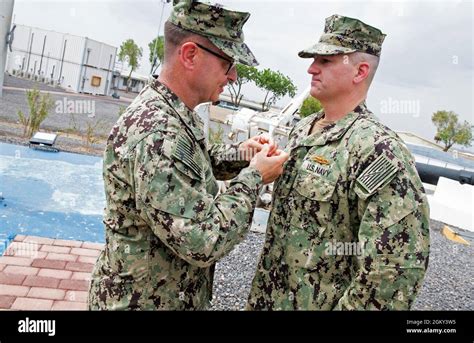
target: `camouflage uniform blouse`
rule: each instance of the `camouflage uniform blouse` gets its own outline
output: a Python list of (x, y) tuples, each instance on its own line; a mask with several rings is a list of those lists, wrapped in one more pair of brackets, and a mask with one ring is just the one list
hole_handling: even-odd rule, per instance
[(323, 116), (322, 111), (304, 119), (293, 129), (287, 147), (290, 157), (285, 165), (284, 172), (275, 183), (272, 207), (263, 250), (253, 282), (248, 303), (248, 309), (294, 310), (371, 309), (409, 309), (421, 285), (427, 266), (429, 250), (429, 210), (427, 200), (411, 154), (397, 135), (378, 122), (362, 102), (353, 112), (323, 129), (320, 133), (307, 136), (313, 122)]
[[(119, 120), (112, 130), (105, 149), (103, 174), (105, 183), (106, 205), (104, 220), (106, 228), (106, 246), (94, 268), (89, 295), (89, 308), (97, 309), (202, 309), (207, 307), (211, 296), (214, 265), (216, 261), (230, 251), (235, 244), (239, 242), (250, 225), (257, 196), (262, 180), (258, 171), (253, 168), (241, 169), (249, 163), (237, 161), (237, 146), (216, 145), (206, 149), (202, 122), (196, 113), (187, 108), (183, 102), (165, 86), (157, 80), (143, 89)], [(216, 197), (218, 190), (216, 179), (228, 179), (234, 177), (227, 192)]]

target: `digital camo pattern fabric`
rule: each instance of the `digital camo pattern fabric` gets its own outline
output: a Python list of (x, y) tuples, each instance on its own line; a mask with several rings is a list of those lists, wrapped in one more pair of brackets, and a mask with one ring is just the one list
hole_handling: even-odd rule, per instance
[(202, 2), (187, 0), (176, 2), (168, 21), (181, 28), (198, 34), (206, 37), (221, 50), (236, 61), (236, 62), (250, 66), (257, 66), (258, 62), (248, 46), (244, 42), (243, 26), (250, 17), (250, 13), (231, 10), (225, 8), (218, 4), (211, 4), (207, 2)]
[(247, 307), (256, 310), (404, 310), (410, 308), (422, 283), (428, 263), (429, 251), (429, 209), (427, 199), (412, 156), (398, 136), (380, 123), (362, 102), (354, 111), (316, 134), (308, 136), (313, 121), (323, 116), (322, 112), (311, 115), (298, 123), (291, 133), (287, 147), (290, 156), (284, 167), (284, 171), (275, 184), (271, 212), (264, 246), (252, 285)]
[[(143, 89), (112, 129), (105, 151), (103, 172), (106, 196), (106, 206), (104, 218), (106, 229), (106, 244), (93, 272), (89, 294), (89, 308), (111, 310), (206, 309), (211, 298), (214, 264), (238, 243), (250, 226), (255, 204), (262, 181), (259, 172), (253, 168), (245, 168), (249, 163), (228, 157), (236, 154), (237, 146), (216, 146), (206, 147), (202, 122), (195, 112), (189, 109), (165, 86), (156, 80)], [(218, 195), (217, 178), (226, 179), (234, 177), (226, 193)]]
[(320, 38), (319, 42), (312, 46), (302, 51), (300, 51), (298, 55), (303, 58), (311, 58), (317, 55), (328, 55), (352, 53), (358, 51), (366, 53), (380, 57), (382, 44), (386, 35), (382, 31), (359, 20), (339, 15), (333, 15), (325, 19), (325, 24), (324, 33)]

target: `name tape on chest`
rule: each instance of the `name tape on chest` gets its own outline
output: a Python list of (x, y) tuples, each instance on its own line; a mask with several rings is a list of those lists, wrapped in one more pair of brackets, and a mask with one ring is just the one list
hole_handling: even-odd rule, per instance
[(322, 176), (327, 176), (329, 173), (330, 172), (328, 168), (325, 168), (320, 165), (316, 164), (309, 160), (305, 160), (302, 165), (302, 167), (304, 170), (312, 172), (318, 174)]

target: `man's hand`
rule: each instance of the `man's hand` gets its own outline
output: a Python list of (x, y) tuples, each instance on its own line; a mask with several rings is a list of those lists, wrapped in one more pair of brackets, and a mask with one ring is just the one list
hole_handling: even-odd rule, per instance
[(251, 138), (243, 142), (239, 146), (239, 153), (242, 160), (251, 161), (253, 157), (263, 149), (264, 144), (269, 144), (269, 149), (268, 156), (272, 156), (276, 152), (278, 147), (276, 145), (273, 141), (269, 136), (265, 134), (261, 134)]
[[(288, 159), (289, 155), (285, 152), (276, 148), (274, 144), (272, 148), (269, 144), (264, 144), (262, 150), (254, 156), (250, 162), (250, 166), (256, 168), (262, 176), (263, 182), (265, 184), (273, 182), (278, 176), (282, 174), (283, 170), (283, 166), (284, 162)], [(269, 153), (270, 149), (274, 149), (274, 153), (272, 157)]]

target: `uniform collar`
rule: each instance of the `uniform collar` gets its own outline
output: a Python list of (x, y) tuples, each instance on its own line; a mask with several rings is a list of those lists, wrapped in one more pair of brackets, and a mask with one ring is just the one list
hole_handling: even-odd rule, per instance
[(200, 117), (198, 116), (196, 112), (188, 108), (181, 99), (168, 88), (167, 86), (155, 79), (149, 83), (150, 87), (156, 91), (169, 105), (172, 108), (192, 134), (197, 141), (204, 139), (204, 124)]
[[(324, 145), (328, 142), (339, 140), (358, 118), (362, 115), (366, 115), (371, 113), (367, 108), (364, 100), (351, 112), (342, 118), (324, 128), (318, 135), (313, 134), (308, 136), (309, 131), (313, 122), (313, 120), (308, 121), (305, 126), (308, 126), (302, 131), (307, 135), (300, 141), (299, 146), (307, 146)], [(323, 117), (324, 113), (322, 110), (315, 115), (314, 120), (318, 120)]]

